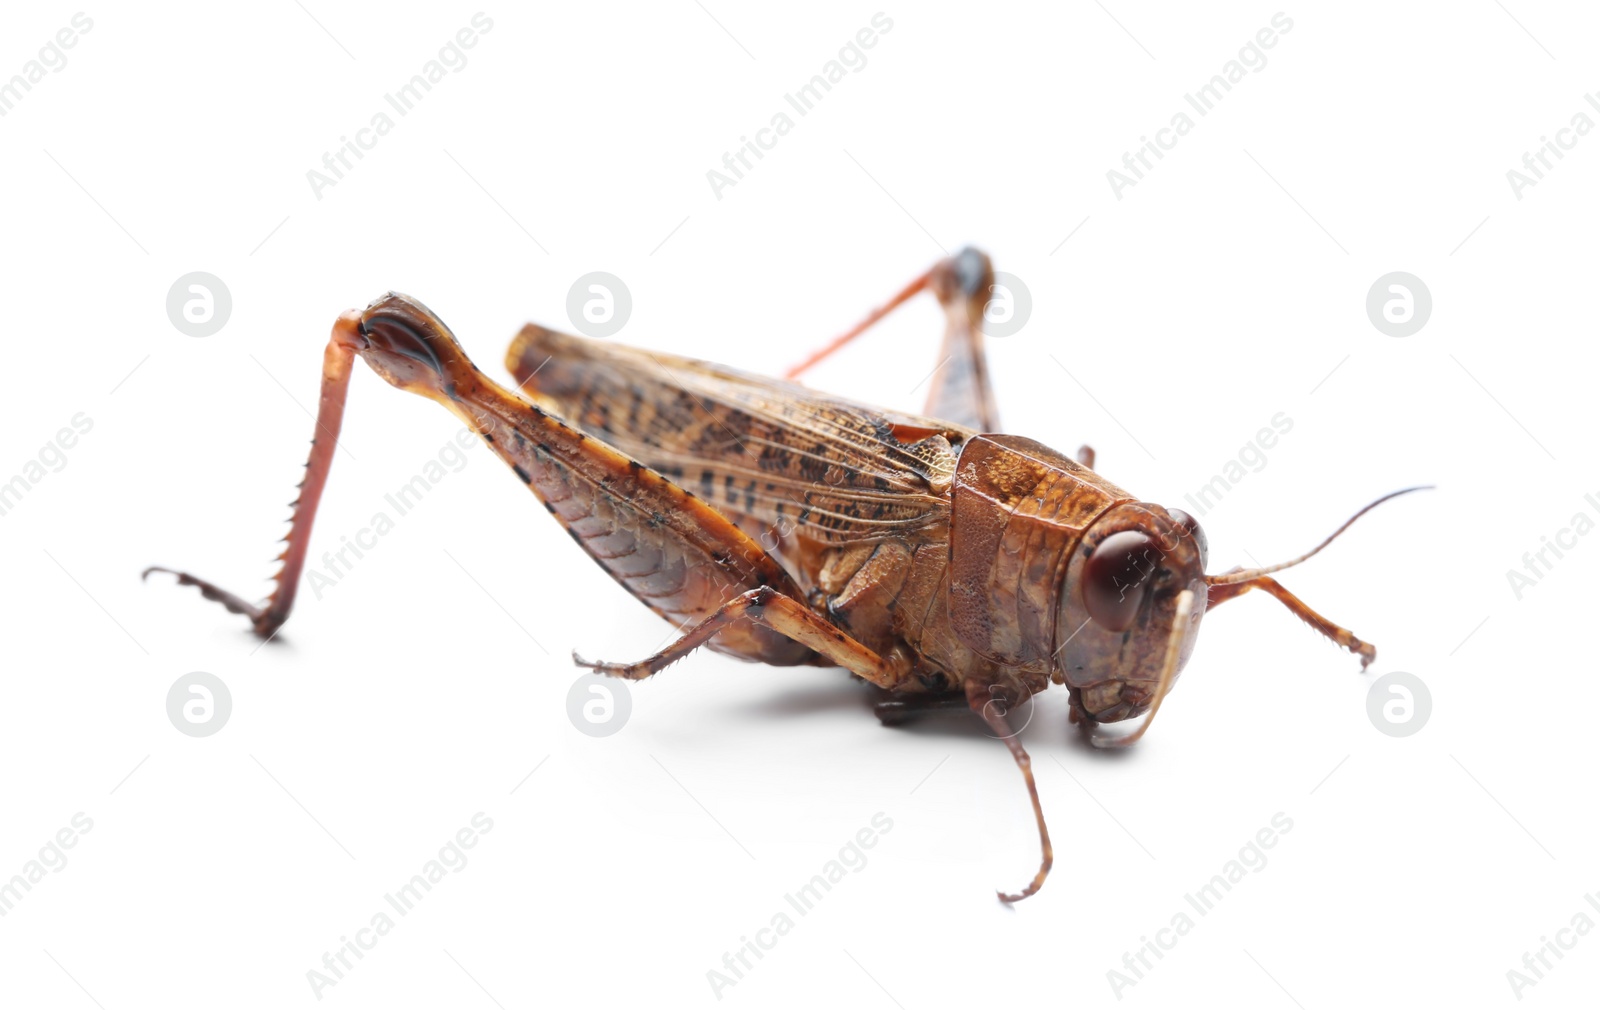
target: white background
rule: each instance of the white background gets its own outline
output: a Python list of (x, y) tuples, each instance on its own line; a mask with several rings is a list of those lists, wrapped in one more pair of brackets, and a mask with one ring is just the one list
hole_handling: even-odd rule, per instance
[[(1281, 811), (1293, 830), (1119, 1002), (1147, 1006), (1512, 1005), (1507, 971), (1573, 919), (1600, 884), (1593, 796), (1594, 604), (1600, 537), (1588, 536), (1518, 601), (1505, 576), (1600, 493), (1592, 443), (1594, 195), (1600, 136), (1589, 135), (1518, 201), (1505, 174), (1588, 105), (1598, 18), (1574, 3), (1285, 7), (1294, 29), (1120, 201), (1105, 175), (1272, 20), (1274, 5), (908, 4), (854, 72), (719, 201), (705, 177), (879, 10), (855, 4), (502, 5), (469, 55), (339, 183), (315, 197), (305, 175), (473, 18), (474, 5), (305, 2), (88, 8), (94, 27), (1, 121), (5, 374), (0, 480), (11, 479), (79, 411), (94, 428), (0, 523), (4, 648), (0, 878), (18, 872), (80, 810), (95, 826), (0, 922), (0, 1001), (12, 1006), (300, 1006), (318, 1003), (306, 976), (480, 810), (493, 831), (320, 1002), (369, 1006), (716, 1005), (708, 975), (880, 811), (894, 822), (869, 857), (720, 998), (728, 1006), (1115, 1006), (1111, 971)], [(1039, 896), (1009, 909), (993, 898), (1033, 875), (1036, 834), (1012, 760), (969, 719), (883, 730), (862, 687), (835, 670), (759, 668), (702, 653), (632, 690), (632, 719), (612, 738), (582, 736), (568, 720), (569, 650), (629, 661), (659, 646), (668, 630), (596, 569), (481, 445), (320, 601), (308, 591), (280, 639), (259, 650), (241, 618), (138, 571), (152, 562), (190, 568), (248, 596), (262, 587), (309, 438), (323, 343), (335, 314), (394, 288), (425, 300), (491, 375), (523, 321), (566, 327), (566, 289), (592, 269), (623, 277), (635, 307), (620, 340), (772, 373), (795, 361), (945, 254), (970, 241), (1027, 284), (1035, 307), (1021, 333), (990, 345), (1006, 429), (1067, 449), (1093, 443), (1105, 475), (1149, 500), (1180, 506), (1280, 410), (1295, 427), (1205, 518), (1214, 569), (1298, 554), (1378, 493), (1429, 481), (1440, 489), (1384, 506), (1284, 583), (1380, 648), (1371, 674), (1257, 593), (1208, 616), (1196, 655), (1150, 736), (1120, 757), (1087, 750), (1051, 691), (1024, 732), (1056, 841), (1057, 869)], [(312, 558), (362, 527), (459, 429), (447, 412), (392, 390), (359, 365)], [(942, 325), (936, 307), (919, 301), (810, 378), (831, 391), (916, 410)], [(1365, 715), (1368, 685), (1399, 669), (1431, 686), (1433, 719), (1412, 738), (1382, 736)], [(169, 685), (199, 669), (230, 685), (233, 717), (205, 740), (179, 734), (164, 713)], [(1392, 339), (1367, 320), (1366, 290), (1393, 269), (1422, 277), (1435, 305), (1420, 333)], [(220, 334), (193, 339), (167, 321), (167, 288), (194, 269), (223, 278), (234, 307)], [(78, 8), (39, 2), (0, 17), (0, 77), (18, 72)], [(1522, 998), (1529, 1005), (1570, 1006), (1599, 981), (1600, 937), (1588, 935)]]

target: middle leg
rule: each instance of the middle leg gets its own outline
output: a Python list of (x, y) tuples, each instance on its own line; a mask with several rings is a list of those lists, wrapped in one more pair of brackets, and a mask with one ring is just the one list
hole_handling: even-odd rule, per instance
[(765, 585), (744, 593), (726, 603), (676, 641), (649, 658), (633, 663), (589, 661), (574, 653), (574, 663), (607, 675), (633, 680), (644, 680), (684, 657), (729, 626), (742, 621), (762, 626), (806, 647), (835, 664), (885, 689), (892, 688), (910, 674), (911, 657), (897, 648), (881, 656), (825, 620), (820, 614), (789, 596)]

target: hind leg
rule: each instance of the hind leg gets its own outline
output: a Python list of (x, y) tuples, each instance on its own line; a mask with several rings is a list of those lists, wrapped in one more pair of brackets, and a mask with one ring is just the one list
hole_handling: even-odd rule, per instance
[(222, 604), (228, 611), (248, 617), (257, 636), (270, 639), (288, 618), (292, 609), (317, 510), (330, 471), (343, 418), (354, 357), (366, 343), (360, 332), (360, 315), (352, 311), (339, 315), (324, 354), (322, 386), (312, 447), (297, 499), (292, 504), (291, 531), (283, 539), (287, 546), (277, 559), (283, 563), (274, 577), (274, 587), (264, 604), (253, 604), (211, 582), (188, 573), (158, 566), (145, 569), (141, 577), (146, 579), (153, 571), (175, 575), (179, 585), (196, 586), (204, 597)]
[[(180, 583), (198, 587), (205, 596), (250, 619), (257, 634), (269, 638), (289, 616), (319, 500), (328, 475), (354, 357), (358, 355), (388, 383), (442, 403), (480, 436), (594, 561), (640, 601), (676, 625), (704, 621), (741, 594), (764, 587), (792, 600), (802, 593), (778, 561), (716, 509), (666, 477), (489, 380), (470, 361), (447, 327), (419, 302), (391, 293), (360, 312), (341, 315), (325, 356), (322, 404), (308, 472), (295, 513), (278, 585), (265, 605), (257, 607), (205, 580), (178, 572)], [(820, 636), (816, 628), (789, 632), (749, 619), (729, 624), (718, 643), (719, 648), (755, 660), (787, 665), (815, 660), (807, 642)]]
[(932, 374), (924, 414), (987, 432), (999, 430), (998, 412), (990, 381), (981, 328), (995, 278), (988, 256), (970, 246), (949, 259), (940, 261), (855, 326), (785, 373), (792, 380), (860, 335), (894, 309), (925, 289), (933, 291), (946, 312), (947, 322), (938, 364)]

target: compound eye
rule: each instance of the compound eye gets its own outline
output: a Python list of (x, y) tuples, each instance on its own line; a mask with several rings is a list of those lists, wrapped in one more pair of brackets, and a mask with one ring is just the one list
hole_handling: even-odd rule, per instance
[(1208, 542), (1205, 534), (1195, 518), (1183, 510), (1177, 509), (1167, 509), (1168, 513), (1187, 533), (1195, 542), (1198, 549), (1202, 570), (1206, 567), (1208, 560)]
[(1107, 537), (1090, 556), (1084, 572), (1084, 601), (1090, 617), (1104, 629), (1122, 633), (1132, 627), (1149, 588), (1160, 554), (1152, 537), (1140, 531), (1122, 531)]

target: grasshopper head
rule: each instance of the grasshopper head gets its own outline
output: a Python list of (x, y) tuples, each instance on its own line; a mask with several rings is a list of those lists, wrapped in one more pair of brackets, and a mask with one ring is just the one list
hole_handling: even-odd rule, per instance
[(1126, 503), (1109, 509), (1086, 531), (1068, 563), (1058, 605), (1055, 654), (1056, 667), (1067, 684), (1079, 690), (1084, 710), (1096, 723), (1130, 719), (1147, 711), (1169, 689), (1194, 648), (1207, 598), (1205, 578), (1206, 542), (1198, 524), (1187, 513), (1147, 503)]
[(1320, 552), (1359, 518), (1381, 502), (1424, 488), (1414, 487), (1390, 493), (1365, 506), (1311, 551), (1277, 565), (1205, 575), (1206, 540), (1197, 522), (1184, 512), (1144, 503), (1122, 503), (1103, 513), (1086, 531), (1069, 562), (1058, 605), (1056, 665), (1065, 682), (1078, 691), (1082, 711), (1092, 723), (1119, 721), (1150, 713), (1137, 731), (1117, 739), (1096, 742), (1096, 746), (1125, 746), (1141, 737), (1192, 652), (1204, 611), (1259, 585), (1267, 589), (1314, 629), (1361, 656), (1363, 668), (1373, 660), (1375, 650), (1311, 610), (1266, 576), (1299, 564)]

